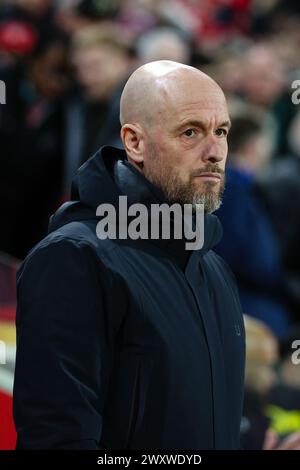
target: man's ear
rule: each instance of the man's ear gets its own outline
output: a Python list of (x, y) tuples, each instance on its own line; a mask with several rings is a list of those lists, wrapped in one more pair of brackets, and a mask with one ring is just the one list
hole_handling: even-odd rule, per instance
[(145, 147), (144, 134), (140, 126), (133, 124), (125, 124), (121, 129), (121, 137), (123, 144), (125, 150), (127, 154), (139, 167), (143, 165), (144, 159), (144, 151)]

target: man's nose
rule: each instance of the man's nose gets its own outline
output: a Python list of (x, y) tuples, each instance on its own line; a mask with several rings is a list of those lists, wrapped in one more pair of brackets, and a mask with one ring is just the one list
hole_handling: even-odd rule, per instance
[(207, 162), (213, 163), (217, 163), (221, 162), (224, 158), (223, 156), (219, 156), (215, 154), (209, 154), (206, 159)]
[(219, 145), (214, 142), (215, 143), (208, 144), (206, 148), (204, 150), (203, 148), (202, 158), (205, 163), (219, 163), (225, 159), (226, 158), (226, 154), (225, 149), (220, 147), (220, 145)]
[(218, 151), (213, 151), (211, 150), (203, 154), (202, 158), (205, 163), (218, 163), (222, 162), (225, 158), (225, 156), (222, 152)]

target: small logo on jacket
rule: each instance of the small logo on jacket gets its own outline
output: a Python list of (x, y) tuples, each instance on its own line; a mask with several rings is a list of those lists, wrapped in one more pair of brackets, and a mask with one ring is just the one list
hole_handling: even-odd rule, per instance
[(237, 323), (235, 323), (234, 328), (235, 326), (235, 331), (237, 336), (241, 336), (241, 332), (240, 325)]

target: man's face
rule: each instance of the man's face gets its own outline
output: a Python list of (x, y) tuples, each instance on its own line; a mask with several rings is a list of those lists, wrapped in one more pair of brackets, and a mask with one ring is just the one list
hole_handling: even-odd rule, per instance
[(93, 100), (98, 101), (109, 99), (116, 87), (120, 82), (127, 71), (129, 60), (126, 54), (107, 44), (104, 44), (80, 50), (74, 54), (74, 63), (78, 80), (88, 96)]
[(147, 133), (143, 173), (151, 182), (163, 190), (170, 202), (187, 203), (192, 204), (203, 203), (206, 212), (212, 212), (220, 206), (221, 198), (224, 188), (224, 171), (228, 148), (227, 143), (227, 136), (230, 124), (225, 98), (221, 91), (211, 83), (198, 85), (197, 79), (195, 82), (188, 81), (183, 89), (169, 88), (157, 120)]

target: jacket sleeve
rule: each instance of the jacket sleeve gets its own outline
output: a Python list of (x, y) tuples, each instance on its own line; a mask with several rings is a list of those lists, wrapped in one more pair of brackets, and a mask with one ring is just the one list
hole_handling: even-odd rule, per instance
[(18, 435), (17, 449), (100, 449), (103, 408), (113, 350), (112, 344), (113, 328), (105, 303), (105, 291), (99, 266), (103, 267), (90, 246), (70, 240), (58, 240), (40, 248), (27, 258), (18, 274), (17, 335), (17, 350), (14, 389), (14, 418)]

